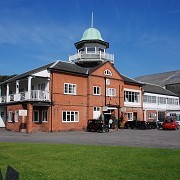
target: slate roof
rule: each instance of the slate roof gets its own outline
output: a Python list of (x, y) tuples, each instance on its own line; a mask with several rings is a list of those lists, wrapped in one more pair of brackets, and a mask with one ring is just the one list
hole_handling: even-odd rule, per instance
[(133, 84), (141, 86), (143, 84), (139, 82), (126, 76), (121, 74), (122, 77), (125, 83)]
[(88, 74), (87, 69), (79, 66), (73, 63), (61, 61), (57, 61), (57, 62), (48, 68), (48, 69), (53, 70), (64, 72), (68, 73), (72, 73), (86, 75)]
[(34, 74), (35, 73), (42, 71), (53, 65), (55, 62), (52, 62), (48, 64), (32, 70), (26, 72), (19, 75), (17, 75), (1, 83), (0, 85), (6, 84), (17, 80), (22, 79)]
[(178, 95), (162, 87), (158, 85), (148, 84), (144, 84), (142, 87), (145, 93), (146, 92), (158, 94), (160, 94), (172, 96), (178, 96)]
[(162, 73), (149, 75), (136, 77), (135, 80), (142, 82), (148, 83), (155, 84), (162, 86), (164, 86), (170, 84), (176, 84), (180, 83), (180, 70), (177, 70), (175, 71), (166, 72)]

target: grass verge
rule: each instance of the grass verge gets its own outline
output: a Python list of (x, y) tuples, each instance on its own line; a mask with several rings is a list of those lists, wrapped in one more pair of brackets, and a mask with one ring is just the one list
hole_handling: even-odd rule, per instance
[(0, 143), (0, 166), (4, 179), (7, 165), (10, 165), (20, 173), (20, 179), (28, 180), (55, 179), (83, 179), (81, 180), (92, 179), (94, 180), (99, 179), (164, 179), (178, 179), (180, 176), (180, 150), (174, 149), (161, 149), (129, 147), (109, 146), (100, 146), (78, 145), (41, 144), (22, 143)]

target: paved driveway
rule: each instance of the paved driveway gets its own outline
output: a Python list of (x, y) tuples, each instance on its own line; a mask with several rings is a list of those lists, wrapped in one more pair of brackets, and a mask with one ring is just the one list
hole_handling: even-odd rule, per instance
[(55, 132), (51, 133), (43, 132), (37, 132), (32, 134), (28, 134), (24, 133), (8, 131), (3, 128), (0, 128), (0, 142), (25, 142), (44, 143), (48, 143), (71, 144), (77, 144), (94, 145), (98, 145), (121, 146), (139, 147), (158, 148), (173, 148), (180, 149), (180, 130), (159, 130), (155, 129), (149, 130), (136, 130), (126, 129), (115, 131), (117, 130), (112, 130), (108, 133), (104, 133), (88, 132), (81, 131), (59, 132)]

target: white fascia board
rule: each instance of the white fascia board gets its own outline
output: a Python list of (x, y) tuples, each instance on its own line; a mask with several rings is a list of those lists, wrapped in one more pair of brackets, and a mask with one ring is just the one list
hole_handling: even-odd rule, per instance
[(33, 74), (33, 76), (44, 77), (50, 77), (50, 72), (46, 69), (44, 70), (43, 70), (39, 72)]
[(124, 92), (125, 91), (137, 92), (141, 92), (141, 90), (132, 89), (126, 88), (124, 88)]
[(124, 102), (124, 106), (127, 107), (142, 107), (141, 104), (141, 103), (128, 102)]

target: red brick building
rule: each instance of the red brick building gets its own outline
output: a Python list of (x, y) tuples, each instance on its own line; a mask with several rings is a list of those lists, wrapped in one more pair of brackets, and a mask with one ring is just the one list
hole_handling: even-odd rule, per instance
[(81, 40), (74, 44), (77, 50), (76, 54), (69, 57), (69, 62), (56, 61), (44, 66), (14, 77), (0, 84), (1, 89), (0, 100), (0, 106), (1, 120), (5, 125), (7, 129), (17, 131), (25, 131), (29, 133), (36, 131), (48, 131), (52, 132), (56, 131), (77, 130), (85, 130), (89, 119), (96, 119), (103, 115), (108, 118), (112, 113), (118, 120), (123, 117), (123, 122), (129, 120), (143, 120), (142, 95), (142, 85), (136, 81), (120, 74), (114, 66), (114, 55), (110, 54), (106, 52), (109, 47), (109, 43), (103, 40), (99, 31), (94, 28), (89, 28), (84, 33)]

